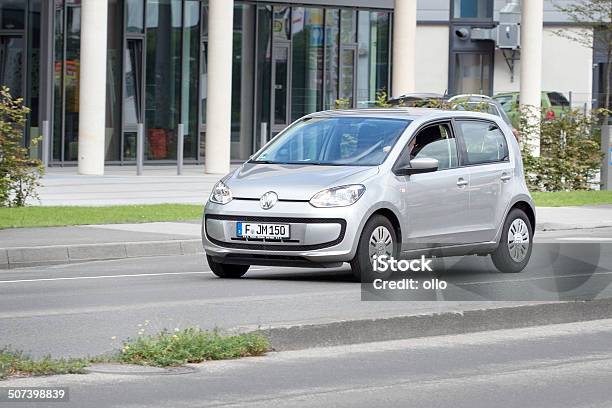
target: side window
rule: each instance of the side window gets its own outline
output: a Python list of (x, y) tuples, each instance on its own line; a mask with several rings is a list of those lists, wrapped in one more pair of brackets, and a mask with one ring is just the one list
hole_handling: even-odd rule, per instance
[(410, 140), (408, 149), (411, 160), (417, 158), (433, 158), (438, 160), (439, 164), (438, 170), (441, 170), (458, 167), (458, 158), (456, 144), (456, 140), (453, 136), (447, 124), (438, 124), (424, 128), (414, 137)]
[(499, 162), (508, 160), (508, 149), (504, 135), (498, 127), (493, 123), (480, 121), (457, 121), (466, 150), (467, 155), (466, 162), (472, 165)]

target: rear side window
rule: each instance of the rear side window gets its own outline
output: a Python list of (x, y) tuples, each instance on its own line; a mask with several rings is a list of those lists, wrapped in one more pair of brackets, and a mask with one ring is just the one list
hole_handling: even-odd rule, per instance
[(506, 161), (508, 160), (508, 147), (504, 136), (501, 130), (494, 124), (490, 122), (480, 121), (456, 121), (457, 125), (460, 131), (466, 151), (466, 163), (471, 165), (492, 163)]
[(503, 109), (507, 112), (509, 112), (513, 110), (515, 104), (513, 100), (513, 95), (499, 95), (494, 98), (495, 100), (499, 102)]

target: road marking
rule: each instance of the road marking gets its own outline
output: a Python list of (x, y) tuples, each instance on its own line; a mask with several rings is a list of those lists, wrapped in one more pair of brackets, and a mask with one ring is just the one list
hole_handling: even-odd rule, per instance
[(199, 271), (197, 272), (186, 272), (164, 273), (131, 274), (109, 275), (88, 276), (72, 277), (47, 278), (31, 279), (25, 279), (4, 281), (0, 281), (0, 284), (7, 283), (15, 283), (34, 282), (51, 281), (74, 280), (96, 279), (117, 278), (140, 277), (156, 276), (175, 275), (205, 274), (213, 274), (209, 271)]
[(597, 241), (612, 242), (612, 238), (598, 237), (565, 237), (561, 238), (557, 238), (557, 240), (568, 241)]
[[(45, 278), (30, 279), (10, 280), (0, 280), (0, 284), (9, 283), (21, 283), (36, 282), (51, 281), (74, 280), (99, 279), (116, 278), (142, 277), (176, 275), (208, 274), (212, 274), (212, 271), (191, 271), (189, 272), (180, 272), (158, 273), (130, 274), (108, 275), (85, 276), (73, 277)], [(260, 271), (269, 270), (269, 268), (251, 268), (250, 271)]]

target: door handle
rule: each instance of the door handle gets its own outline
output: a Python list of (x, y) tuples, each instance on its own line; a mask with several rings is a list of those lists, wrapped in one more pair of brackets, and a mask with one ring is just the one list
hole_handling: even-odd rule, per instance
[(458, 187), (465, 187), (468, 183), (468, 181), (463, 178), (459, 178), (456, 184), (457, 184)]
[(512, 177), (511, 175), (506, 173), (502, 173), (501, 177), (501, 181), (504, 182), (505, 182), (509, 181)]

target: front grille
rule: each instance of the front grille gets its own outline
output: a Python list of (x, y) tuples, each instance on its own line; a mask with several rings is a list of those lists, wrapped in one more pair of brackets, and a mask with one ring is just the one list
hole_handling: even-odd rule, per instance
[[(274, 251), (302, 251), (322, 249), (336, 245), (343, 241), (346, 230), (346, 220), (338, 218), (309, 218), (287, 217), (240, 216), (210, 214), (206, 214), (204, 220), (213, 219), (227, 221), (243, 221), (260, 222), (279, 223), (318, 224), (322, 223), (339, 224), (341, 227), (340, 235), (335, 240), (319, 244), (303, 245), (274, 245), (266, 244), (263, 239), (257, 243), (249, 243), (257, 241), (256, 239), (248, 239), (232, 238), (232, 240), (240, 241), (230, 243), (214, 239), (207, 234), (208, 240), (212, 243), (219, 246), (229, 248)], [(282, 243), (289, 242), (300, 242), (296, 240), (286, 240)]]

